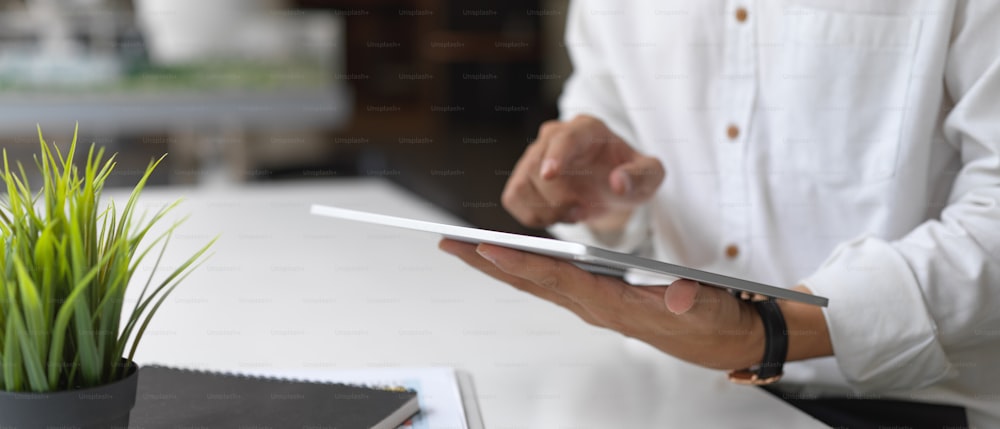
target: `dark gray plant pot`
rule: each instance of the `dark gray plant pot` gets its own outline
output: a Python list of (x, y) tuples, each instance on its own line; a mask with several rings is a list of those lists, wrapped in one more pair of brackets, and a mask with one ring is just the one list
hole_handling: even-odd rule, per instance
[(85, 429), (97, 429), (128, 428), (130, 412), (135, 403), (138, 375), (138, 367), (133, 363), (129, 363), (126, 377), (116, 382), (92, 388), (46, 393), (10, 392), (0, 392), (0, 428), (16, 428), (20, 429), (37, 428), (66, 427)]

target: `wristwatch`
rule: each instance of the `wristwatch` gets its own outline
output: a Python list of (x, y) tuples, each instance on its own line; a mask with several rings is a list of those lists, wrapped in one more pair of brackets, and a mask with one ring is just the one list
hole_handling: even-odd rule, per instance
[(786, 324), (781, 309), (773, 298), (741, 292), (736, 297), (753, 304), (762, 319), (765, 336), (765, 349), (763, 357), (759, 365), (749, 368), (731, 371), (728, 375), (730, 381), (740, 384), (759, 385), (765, 385), (775, 383), (782, 377), (784, 364), (787, 358), (788, 344), (788, 334)]

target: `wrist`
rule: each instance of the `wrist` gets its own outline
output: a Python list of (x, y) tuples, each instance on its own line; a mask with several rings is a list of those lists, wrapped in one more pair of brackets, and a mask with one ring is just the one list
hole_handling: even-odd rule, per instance
[[(738, 368), (747, 368), (730, 372), (729, 377), (731, 381), (743, 384), (770, 384), (781, 378), (781, 368), (785, 362), (834, 355), (824, 314), (820, 307), (784, 300), (775, 300), (764, 303), (752, 303), (742, 300), (741, 315), (748, 320), (744, 326), (750, 326), (746, 344), (741, 348), (749, 354), (743, 360), (750, 363)], [(807, 287), (800, 285), (792, 289), (803, 292), (812, 293)], [(747, 304), (754, 306), (754, 311), (747, 311)]]
[[(785, 300), (778, 300), (778, 304), (784, 315), (786, 322), (789, 340), (788, 361), (802, 360), (833, 355), (833, 349), (824, 313), (821, 307)], [(805, 285), (800, 285), (793, 288), (794, 290), (811, 294), (812, 293)]]

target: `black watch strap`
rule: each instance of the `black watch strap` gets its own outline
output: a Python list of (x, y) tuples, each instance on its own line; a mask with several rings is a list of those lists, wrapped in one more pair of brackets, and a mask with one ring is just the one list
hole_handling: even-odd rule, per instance
[(788, 346), (788, 334), (785, 320), (780, 308), (774, 299), (763, 297), (759, 299), (752, 299), (745, 295), (740, 296), (754, 305), (761, 318), (765, 335), (765, 350), (761, 363), (754, 367), (730, 372), (729, 379), (735, 383), (760, 385), (774, 383), (780, 379), (783, 373), (783, 366), (787, 358)]

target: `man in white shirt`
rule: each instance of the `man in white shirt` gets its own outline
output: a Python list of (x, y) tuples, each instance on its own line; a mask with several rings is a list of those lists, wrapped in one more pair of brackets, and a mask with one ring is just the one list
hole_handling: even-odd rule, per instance
[[(516, 166), (502, 197), (505, 207), (524, 225), (549, 227), (559, 237), (625, 251), (642, 251), (654, 258), (822, 295), (830, 299), (828, 309), (779, 301), (788, 332), (788, 372), (783, 382), (963, 406), (971, 427), (1000, 427), (1000, 304), (1000, 0), (705, 0), (693, 1), (624, 1), (575, 1), (570, 8), (566, 40), (575, 68), (560, 101), (561, 121), (546, 123)], [(753, 306), (717, 289), (682, 280), (665, 287), (637, 288), (546, 258), (488, 245), (476, 247), (445, 240), (440, 246), (494, 277), (572, 310), (586, 321), (644, 341), (669, 354), (709, 368), (738, 369), (760, 364), (765, 345), (762, 322)]]

